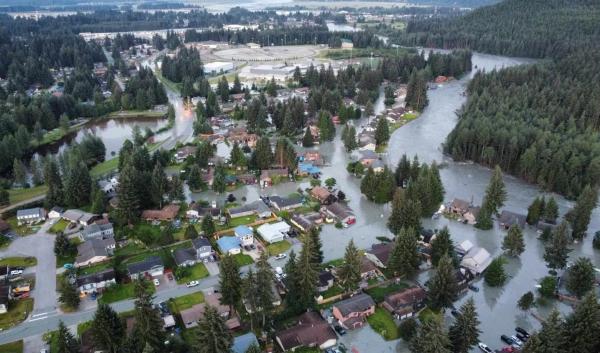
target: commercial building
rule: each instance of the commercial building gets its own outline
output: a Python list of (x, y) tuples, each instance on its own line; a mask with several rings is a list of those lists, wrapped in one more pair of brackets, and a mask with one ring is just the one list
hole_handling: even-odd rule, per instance
[(234, 64), (231, 62), (212, 62), (204, 64), (204, 70), (205, 74), (210, 75), (217, 75), (221, 73), (225, 73), (234, 70)]

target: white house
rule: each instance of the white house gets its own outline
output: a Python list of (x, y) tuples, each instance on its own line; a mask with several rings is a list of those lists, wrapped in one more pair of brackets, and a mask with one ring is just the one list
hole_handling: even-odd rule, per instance
[(470, 271), (474, 275), (478, 275), (484, 272), (485, 270), (490, 264), (492, 260), (490, 253), (484, 248), (473, 247), (464, 257), (461, 262), (460, 266)]
[(38, 208), (32, 208), (28, 209), (18, 210), (16, 215), (18, 223), (18, 225), (27, 224), (32, 224), (40, 222), (45, 220), (46, 216), (46, 211), (42, 208), (36, 207)]
[(264, 241), (271, 243), (279, 242), (284, 240), (285, 236), (290, 230), (290, 225), (283, 221), (279, 222), (267, 224), (264, 224), (257, 228), (257, 231)]
[(254, 236), (252, 228), (249, 227), (244, 225), (240, 225), (234, 229), (235, 236), (237, 237), (239, 241), (241, 246), (245, 246), (252, 245), (254, 242)]
[(61, 218), (62, 214), (64, 213), (64, 209), (62, 207), (56, 206), (51, 209), (51, 210), (48, 214), (48, 218), (51, 219), (57, 219)]

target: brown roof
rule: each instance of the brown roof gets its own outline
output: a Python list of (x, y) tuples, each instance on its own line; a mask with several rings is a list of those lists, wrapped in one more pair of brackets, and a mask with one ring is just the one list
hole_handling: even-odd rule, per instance
[(377, 268), (371, 261), (369, 261), (366, 257), (362, 257), (361, 262), (360, 268), (361, 274), (364, 274), (378, 269)]
[(412, 287), (396, 293), (386, 295), (384, 300), (389, 306), (395, 310), (400, 307), (404, 307), (419, 302), (423, 301), (427, 296), (426, 292), (423, 288), (417, 287)]
[(392, 243), (383, 243), (379, 244), (373, 244), (369, 253), (373, 255), (379, 259), (383, 264), (386, 264), (389, 258), (393, 245)]
[(326, 188), (319, 186), (315, 186), (311, 191), (311, 195), (316, 198), (320, 200), (326, 200), (331, 194)]
[(336, 334), (325, 320), (316, 312), (308, 312), (301, 315), (298, 319), (298, 324), (295, 326), (279, 332), (276, 335), (279, 342), (284, 350), (289, 350), (301, 346), (319, 346), (329, 340), (336, 340), (337, 338)]
[(470, 202), (461, 199), (455, 198), (451, 203), (450, 207), (454, 208), (459, 209), (466, 212), (468, 209), (470, 205)]
[(151, 220), (170, 220), (174, 219), (179, 211), (180, 207), (179, 205), (171, 204), (164, 207), (160, 210), (144, 210), (142, 213), (142, 219)]

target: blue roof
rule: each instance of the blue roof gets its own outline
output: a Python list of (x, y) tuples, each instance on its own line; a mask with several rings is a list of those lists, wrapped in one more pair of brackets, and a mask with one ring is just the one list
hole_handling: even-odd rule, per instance
[(245, 353), (250, 346), (254, 345), (258, 346), (259, 344), (257, 339), (254, 333), (250, 332), (243, 335), (234, 338), (233, 345), (231, 349), (233, 353)]
[(224, 236), (217, 240), (217, 244), (223, 253), (227, 253), (228, 252), (232, 249), (239, 248), (240, 246), (240, 242), (236, 237), (228, 236)]
[(319, 168), (315, 166), (311, 163), (300, 163), (298, 164), (298, 168), (301, 172), (305, 172), (311, 174), (317, 174), (321, 172)]
[(242, 237), (247, 235), (251, 235), (253, 234), (253, 230), (247, 226), (243, 225), (240, 225), (234, 229), (235, 235), (238, 236)]

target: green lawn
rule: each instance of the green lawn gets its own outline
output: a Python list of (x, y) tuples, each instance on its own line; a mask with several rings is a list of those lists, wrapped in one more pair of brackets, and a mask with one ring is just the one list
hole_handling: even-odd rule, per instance
[(19, 267), (29, 267), (36, 266), (37, 264), (37, 259), (34, 257), (6, 257), (8, 258), (1, 259), (0, 262), (0, 266)]
[(204, 296), (202, 292), (193, 293), (172, 299), (169, 300), (169, 307), (172, 312), (178, 314), (180, 311), (191, 308), (193, 305), (198, 304), (204, 302)]
[(392, 293), (396, 292), (402, 289), (408, 288), (408, 285), (402, 282), (397, 284), (395, 283), (389, 284), (386, 286), (382, 286), (371, 288), (366, 291), (373, 299), (377, 303), (383, 302), (385, 296)]
[(325, 299), (338, 295), (343, 293), (343, 289), (339, 286), (337, 285), (335, 285), (333, 286), (324, 292), (320, 293), (323, 297)]
[(53, 225), (49, 230), (50, 233), (52, 233), (56, 234), (60, 232), (64, 232), (64, 231), (69, 224), (70, 222), (63, 219), (61, 219)]
[(7, 313), (0, 314), (0, 329), (4, 330), (9, 328), (20, 323), (26, 319), (28, 314), (32, 311), (33, 307), (33, 298), (28, 298), (26, 299), (18, 300), (13, 305), (9, 305), (9, 309)]
[(268, 245), (267, 248), (269, 254), (272, 255), (276, 255), (284, 252), (288, 250), (291, 246), (291, 245), (287, 240), (283, 240), (283, 241), (276, 242)]
[(39, 229), (39, 226), (38, 226), (18, 225), (18, 224), (16, 217), (16, 215), (5, 220), (10, 226), (11, 229), (17, 234), (21, 236), (25, 236), (33, 233)]
[(47, 191), (47, 185), (41, 185), (36, 187), (26, 188), (22, 188), (12, 189), (8, 190), (9, 194), (9, 200), (10, 204), (14, 204), (23, 201), (39, 196), (44, 195)]
[(244, 254), (240, 254), (242, 253), (234, 255), (236, 262), (240, 267), (243, 266), (251, 264), (254, 262), (251, 256)]
[(105, 261), (107, 262), (100, 263), (92, 266), (80, 268), (78, 270), (78, 274), (81, 275), (86, 275), (96, 273), (106, 269), (112, 268), (112, 264), (111, 261)]
[(381, 335), (386, 340), (394, 340), (399, 338), (399, 330), (392, 317), (390, 313), (386, 310), (382, 308), (376, 308), (375, 313), (367, 318), (368, 323), (371, 325), (372, 329)]
[(19, 340), (19, 341), (9, 343), (2, 345), (0, 345), (0, 353), (22, 353), (23, 351), (23, 340)]
[(142, 252), (147, 250), (147, 248), (143, 246), (136, 243), (131, 242), (126, 245), (126, 246), (118, 248), (115, 251), (115, 255), (126, 257)]
[(198, 280), (209, 276), (209, 273), (204, 264), (200, 263), (185, 269), (187, 270), (186, 274), (184, 277), (177, 279), (177, 284), (181, 284), (194, 280)]
[(90, 175), (93, 177), (99, 177), (110, 173), (116, 171), (118, 167), (119, 160), (118, 156), (114, 158), (110, 159), (96, 165), (90, 170)]
[(344, 262), (345, 262), (343, 258), (338, 258), (340, 259), (335, 259), (328, 262), (323, 265), (327, 266), (338, 267), (344, 264)]
[(241, 217), (230, 219), (229, 220), (226, 224), (222, 225), (217, 225), (216, 229), (218, 231), (235, 228), (235, 227), (252, 223), (256, 221), (257, 217), (254, 215), (251, 216)]
[(133, 283), (121, 284), (117, 284), (110, 287), (102, 293), (99, 299), (99, 303), (105, 303), (107, 304), (127, 299), (134, 297), (134, 288), (135, 284)]
[(435, 318), (441, 319), (442, 315), (441, 313), (433, 311), (433, 310), (429, 308), (425, 308), (425, 309), (421, 311), (418, 315), (419, 320), (422, 322), (429, 321)]

